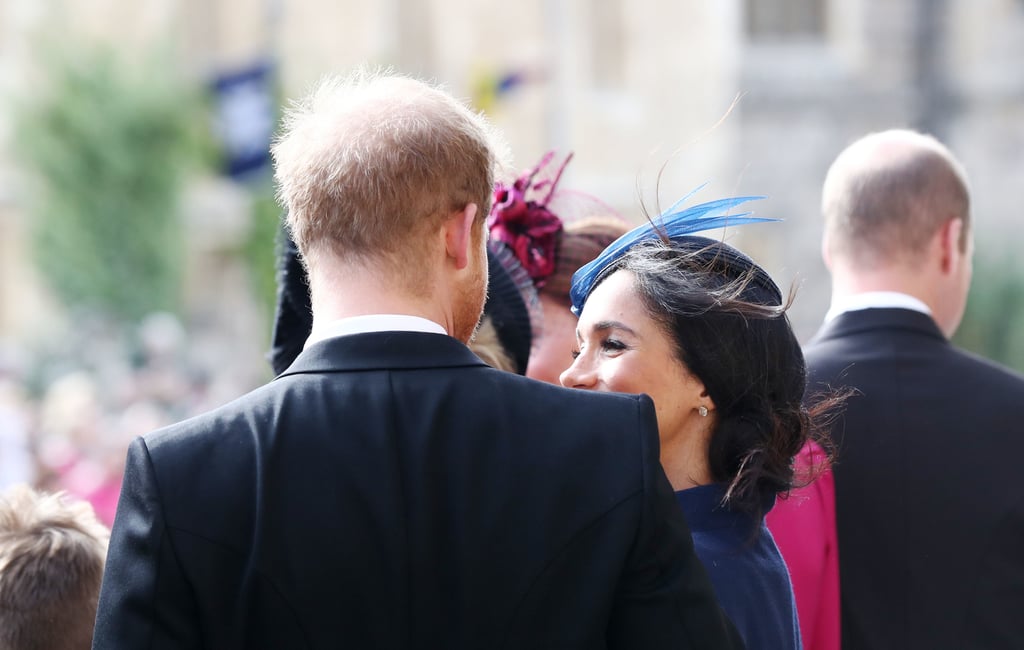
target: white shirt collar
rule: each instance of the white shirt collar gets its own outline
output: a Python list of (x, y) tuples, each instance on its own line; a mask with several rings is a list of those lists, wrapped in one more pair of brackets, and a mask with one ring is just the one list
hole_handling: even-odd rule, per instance
[(434, 333), (448, 335), (447, 331), (439, 324), (428, 319), (416, 316), (396, 314), (374, 314), (343, 318), (333, 321), (313, 330), (304, 345), (304, 349), (318, 342), (334, 337), (373, 332), (396, 331), (404, 331)]
[(871, 291), (852, 295), (841, 298), (834, 298), (831, 306), (825, 316), (825, 323), (829, 322), (840, 315), (847, 312), (876, 308), (901, 308), (920, 312), (930, 316), (932, 315), (930, 308), (921, 300), (913, 296), (899, 292), (887, 291)]

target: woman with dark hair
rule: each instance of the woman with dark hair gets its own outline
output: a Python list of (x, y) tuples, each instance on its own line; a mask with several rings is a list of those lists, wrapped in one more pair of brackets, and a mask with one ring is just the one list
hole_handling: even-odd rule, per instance
[(756, 220), (727, 212), (747, 198), (712, 202), (659, 218), (659, 222), (632, 230), (574, 276), (572, 291), (574, 309), (579, 315), (576, 360), (561, 376), (562, 385), (584, 389), (647, 394), (654, 400), (659, 426), (662, 463), (692, 530), (696, 549), (710, 575), (723, 607), (751, 648), (796, 649), (801, 645), (792, 589), (785, 564), (763, 520), (778, 494), (787, 492), (795, 481), (792, 459), (816, 432), (813, 416), (801, 403), (807, 379), (802, 351), (785, 314), (787, 306), (778, 287), (760, 266), (731, 246), (690, 233)]

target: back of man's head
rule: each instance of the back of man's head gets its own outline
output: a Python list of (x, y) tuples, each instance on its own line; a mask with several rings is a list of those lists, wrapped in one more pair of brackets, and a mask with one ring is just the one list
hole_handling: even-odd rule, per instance
[(0, 496), (0, 650), (76, 650), (90, 647), (109, 533), (97, 519), (88, 503), (68, 501), (63, 495), (42, 495), (24, 486), (17, 486)]
[(361, 70), (345, 78), (328, 78), (287, 114), (283, 131), (272, 147), (279, 197), (287, 209), (290, 231), (311, 273), (325, 254), (337, 260), (370, 261), (414, 283), (423, 271), (423, 248), (430, 239), (425, 235), (453, 213), (475, 203), (481, 225), (489, 211), (496, 167), (505, 155), (503, 146), (483, 118), (445, 92), (420, 81), (396, 75)]
[(907, 130), (890, 130), (865, 136), (845, 149), (832, 164), (824, 183), (822, 209), (825, 220), (825, 239), (826, 253), (838, 268), (854, 272), (890, 267), (913, 269), (920, 264), (929, 244), (939, 229), (953, 219), (963, 220), (959, 244), (961, 252), (967, 249), (970, 227), (970, 207), (968, 183), (964, 169), (945, 146), (930, 136)]

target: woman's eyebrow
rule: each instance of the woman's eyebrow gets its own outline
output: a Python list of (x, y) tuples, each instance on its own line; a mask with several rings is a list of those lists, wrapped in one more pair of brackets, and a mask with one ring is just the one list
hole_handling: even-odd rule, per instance
[[(612, 330), (619, 330), (633, 336), (638, 336), (635, 330), (634, 330), (620, 321), (612, 320), (603, 320), (594, 324), (590, 329), (594, 333), (600, 333)], [(577, 343), (584, 339), (578, 327), (575, 331)]]
[(613, 329), (622, 331), (631, 335), (636, 336), (636, 332), (631, 328), (620, 321), (610, 320), (603, 320), (594, 324), (593, 329), (596, 332), (602, 332)]

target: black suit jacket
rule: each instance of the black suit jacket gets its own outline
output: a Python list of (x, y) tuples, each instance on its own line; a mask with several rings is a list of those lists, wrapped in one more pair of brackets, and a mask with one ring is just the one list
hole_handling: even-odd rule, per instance
[(1024, 483), (1020, 466), (1024, 457), (1024, 421), (1019, 410), (1024, 403), (1024, 377), (951, 346), (928, 315), (905, 309), (871, 309), (843, 314), (824, 328), (805, 350), (811, 378), (811, 394), (822, 385), (855, 387), (861, 394), (852, 398), (833, 431), (838, 448), (835, 476), (844, 650), (882, 649), (1024, 649)]
[(718, 607), (659, 462), (655, 416), (649, 398), (568, 391), (488, 368), (458, 341), (443, 335), (393, 332), (338, 337), (312, 345), (275, 381), (220, 409), (138, 439), (131, 446), (100, 599), (94, 648), (434, 648), (718, 648), (740, 645)]

